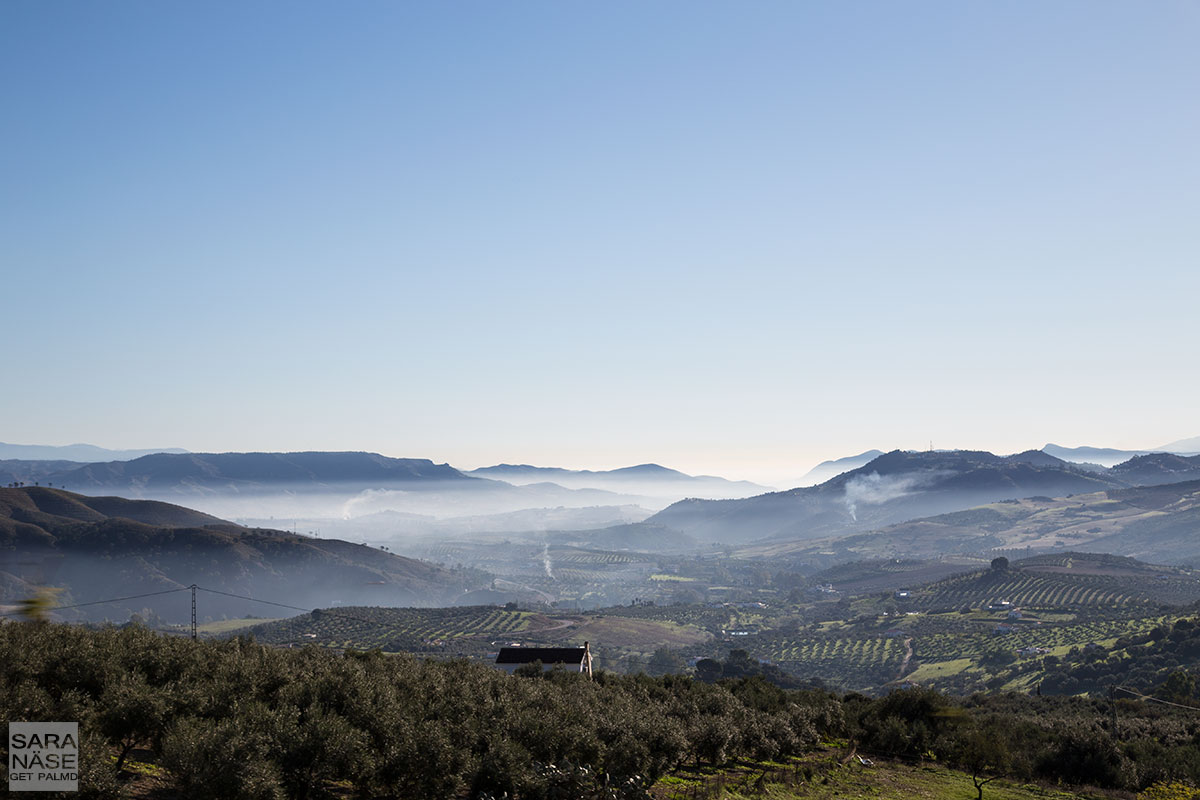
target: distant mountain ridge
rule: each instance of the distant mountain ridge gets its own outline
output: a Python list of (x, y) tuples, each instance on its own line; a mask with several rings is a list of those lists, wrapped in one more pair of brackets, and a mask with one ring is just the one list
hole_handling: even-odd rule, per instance
[(659, 479), (689, 479), (694, 477), (679, 471), (651, 463), (608, 470), (577, 470), (555, 467), (544, 467), (522, 464), (500, 464), (489, 467), (484, 467), (469, 471), (469, 474), (481, 473), (488, 476), (501, 477), (518, 477), (541, 476), (545, 477), (574, 475), (581, 476), (606, 476), (631, 475)]
[(1140, 450), (1130, 450), (1084, 446), (1071, 448), (1049, 443), (1042, 448), (1043, 451), (1068, 461), (1079, 463), (1093, 463), (1109, 468), (1135, 457), (1156, 453), (1182, 455), (1200, 455), (1200, 437), (1181, 440), (1158, 447)]
[[(1044, 445), (1039, 451), (1069, 463), (1083, 465), (1092, 469), (1098, 466), (1107, 469), (1139, 456), (1160, 453), (1182, 455), (1200, 455), (1200, 436), (1174, 442), (1160, 447), (1140, 450), (1132, 450), (1087, 446), (1067, 447), (1051, 443)], [(810, 486), (822, 483), (840, 474), (862, 466), (884, 453), (878, 450), (869, 450), (861, 454), (822, 462), (811, 470), (797, 482), (797, 486)], [(1031, 450), (1025, 454), (1038, 452)]]
[[(1136, 457), (1110, 468), (1069, 463), (1041, 449), (1005, 457), (981, 451), (890, 452), (815, 486), (776, 492), (757, 484), (711, 476), (694, 476), (653, 463), (610, 470), (583, 470), (504, 464), (464, 472), (428, 459), (396, 458), (365, 452), (224, 453), (155, 453), (130, 460), (89, 463), (62, 461), (0, 460), (0, 485), (46, 484), (89, 494), (110, 494), (183, 503), (225, 518), (346, 518), (388, 510), (444, 518), (480, 517), (536, 509), (639, 506), (665, 515), (653, 520), (706, 541), (742, 542), (763, 536), (814, 537), (840, 535), (999, 500), (1038, 495), (1053, 496), (1200, 478), (1200, 457), (1155, 453)], [(828, 463), (831, 470), (869, 456), (870, 452)]]
[(872, 449), (856, 455), (822, 462), (813, 468), (798, 480), (796, 485), (802, 487), (820, 484), (843, 473), (865, 465), (874, 459), (884, 454), (883, 451)]
[(1169, 452), (1179, 454), (1200, 454), (1200, 436), (1197, 436), (1169, 443), (1155, 449), (1156, 451)]
[(107, 461), (130, 460), (146, 455), (158, 453), (186, 453), (189, 451), (179, 448), (162, 448), (113, 450), (82, 443), (62, 446), (32, 445), (23, 445), (0, 442), (0, 460), (69, 461), (86, 463)]
[(1085, 446), (1077, 447), (1065, 447), (1048, 442), (1041, 450), (1058, 458), (1074, 463), (1090, 463), (1109, 468), (1136, 456), (1143, 455), (1153, 451), (1149, 450), (1126, 450)]
[(476, 479), (467, 476), (447, 464), (437, 464), (427, 459), (398, 459), (365, 452), (307, 452), (289, 453), (223, 453), (151, 454), (129, 461), (116, 461), (81, 466), (54, 476), (57, 482), (76, 488), (100, 488), (105, 487), (168, 488), (184, 486), (191, 488), (223, 488), (260, 487), (275, 484), (333, 484), (351, 482), (395, 483), (428, 482), (477, 483)]

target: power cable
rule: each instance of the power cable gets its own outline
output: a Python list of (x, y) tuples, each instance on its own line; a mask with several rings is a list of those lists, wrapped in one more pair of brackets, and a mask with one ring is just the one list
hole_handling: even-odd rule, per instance
[[(97, 605), (168, 594), (184, 591), (189, 591), (188, 587), (182, 588), (116, 598), (100, 600), (77, 604), (40, 609), (45, 612), (65, 610), (73, 609)], [(18, 611), (16, 612), (10, 612), (0, 613), (3, 617), (26, 615), (26, 611)]]
[(1115, 686), (1116, 691), (1122, 691), (1148, 701), (1195, 711), (1200, 711), (1200, 707), (1192, 706), (1173, 702), (1147, 695), (1141, 693), (1123, 686)]
[(210, 589), (202, 586), (196, 586), (199, 590), (219, 595), (281, 607), (308, 613), (312, 613), (313, 609), (303, 608), (287, 604), (280, 603), (222, 591)]

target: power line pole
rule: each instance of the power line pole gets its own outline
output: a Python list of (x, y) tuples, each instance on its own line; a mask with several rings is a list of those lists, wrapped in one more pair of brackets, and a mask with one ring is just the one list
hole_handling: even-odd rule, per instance
[(194, 642), (197, 638), (197, 622), (196, 599), (196, 592), (198, 587), (195, 583), (190, 586), (191, 594), (191, 637)]

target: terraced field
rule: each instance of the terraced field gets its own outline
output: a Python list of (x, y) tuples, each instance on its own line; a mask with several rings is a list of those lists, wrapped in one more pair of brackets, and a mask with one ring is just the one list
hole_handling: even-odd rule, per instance
[(646, 557), (640, 554), (636, 554), (589, 550), (570, 547), (554, 546), (549, 549), (549, 554), (555, 564), (562, 564), (603, 566), (633, 564), (646, 562)]
[(752, 655), (769, 660), (790, 673), (803, 677), (817, 677), (834, 686), (849, 689), (863, 689), (881, 685), (897, 678), (906, 650), (903, 638), (875, 635), (855, 638), (845, 637), (820, 637), (774, 640), (762, 636), (746, 645)]
[(1193, 602), (1200, 598), (1200, 582), (1194, 575), (1168, 571), (1121, 574), (1115, 570), (1106, 573), (1091, 569), (1087, 562), (1080, 568), (1068, 557), (1060, 557), (1061, 565), (1050, 561), (998, 572), (992, 570), (946, 579), (926, 586), (912, 595), (912, 607), (927, 609), (939, 608), (978, 607), (1006, 600), (1015, 606), (1048, 609), (1069, 609), (1074, 608), (1113, 609)]
[(703, 645), (714, 637), (696, 626), (669, 621), (631, 618), (612, 614), (562, 615), (556, 616), (484, 606), (436, 609), (407, 609), (358, 607), (324, 610), (253, 628), (248, 632), (265, 643), (289, 646), (308, 644), (341, 649), (380, 649), (385, 652), (413, 652), (455, 656), (479, 657), (509, 642), (579, 646), (586, 641), (612, 661), (627, 655), (647, 655), (662, 647), (680, 650)]
[(1063, 625), (1013, 626), (1011, 632), (999, 635), (987, 631), (937, 634), (926, 636), (913, 636), (914, 659), (927, 663), (948, 661), (964, 658), (977, 659), (989, 653), (1000, 651), (1008, 652), (1030, 647), (1038, 647), (1050, 650), (1052, 654), (1092, 643), (1103, 644), (1124, 636), (1143, 631), (1160, 623), (1164, 617), (1155, 616), (1127, 619), (1086, 621)]
[[(486, 606), (431, 609), (352, 607), (324, 610), (253, 628), (249, 632), (261, 641), (272, 644), (314, 644), (327, 647), (363, 649), (379, 648), (386, 652), (420, 652), (454, 650), (468, 651), (488, 648), (491, 639), (509, 637), (518, 633), (524, 635), (562, 627), (562, 623), (535, 612), (509, 610)], [(474, 647), (468, 646), (468, 641), (474, 642)]]

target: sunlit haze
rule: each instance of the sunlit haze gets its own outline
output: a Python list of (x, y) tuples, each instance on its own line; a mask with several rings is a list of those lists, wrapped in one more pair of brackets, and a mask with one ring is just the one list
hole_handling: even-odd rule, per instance
[(1200, 5), (1088, 2), (1049, 3), (302, 3), (209, 4), (9, 2), (0, 7), (4, 147), (0, 152), (0, 246), (5, 304), (0, 326), (9, 354), (0, 441), (202, 450), (366, 450), (471, 468), (501, 462), (607, 469), (642, 462), (781, 485), (823, 460), (874, 449), (979, 448), (1006, 454), (1049, 443), (1144, 449), (1200, 433), (1196, 415), (1200, 220)]

